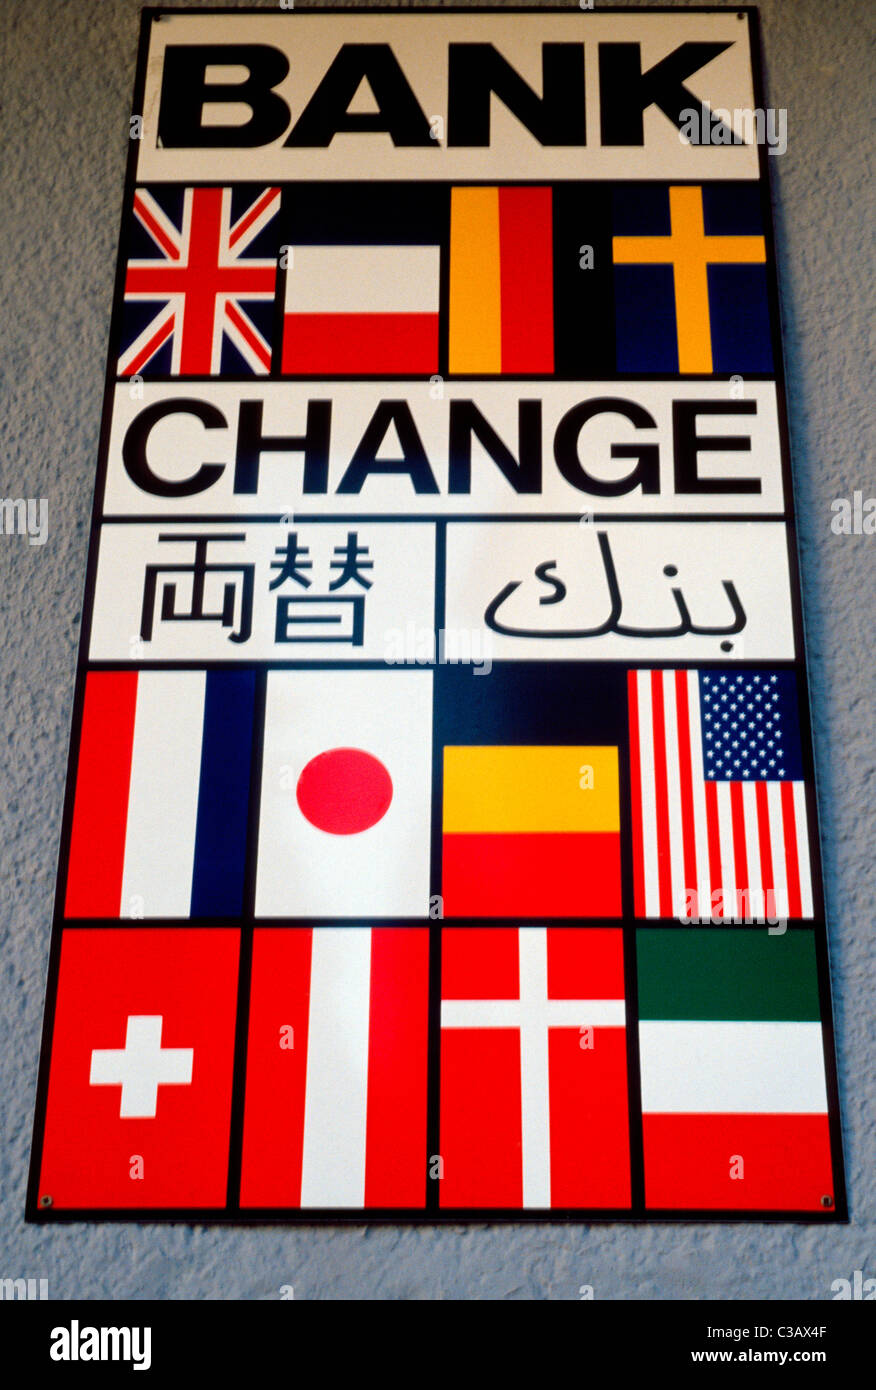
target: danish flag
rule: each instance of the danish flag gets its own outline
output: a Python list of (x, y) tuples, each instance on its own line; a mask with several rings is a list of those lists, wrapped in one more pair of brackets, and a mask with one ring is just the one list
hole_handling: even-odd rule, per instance
[(464, 927), (442, 930), (442, 954), (440, 1151), (444, 1166), (440, 1192), (441, 1208), (628, 1208), (631, 1191), (626, 1066), (626, 1017), (622, 933), (618, 928)]
[(134, 215), (160, 253), (154, 258), (128, 260), (124, 294), (126, 303), (154, 302), (155, 313), (132, 341), (125, 345), (119, 361), (119, 375), (136, 375), (167, 345), (171, 346), (171, 372), (175, 375), (210, 375), (220, 372), (224, 339), (230, 341), (254, 374), (263, 375), (270, 371), (271, 348), (246, 306), (253, 301), (272, 301), (275, 293), (277, 261), (245, 256), (246, 251), (280, 210), (280, 189), (265, 188), (234, 218), (232, 212), (232, 188), (185, 188), (179, 228), (148, 189), (137, 189), (133, 204)]

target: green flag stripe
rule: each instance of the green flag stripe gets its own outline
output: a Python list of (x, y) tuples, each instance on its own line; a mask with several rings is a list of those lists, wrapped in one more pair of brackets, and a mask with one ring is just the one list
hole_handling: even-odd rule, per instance
[(639, 1018), (654, 1020), (818, 1020), (820, 1016), (813, 931), (800, 929), (771, 937), (765, 928), (752, 930), (725, 927), (703, 928), (674, 927), (637, 930)]

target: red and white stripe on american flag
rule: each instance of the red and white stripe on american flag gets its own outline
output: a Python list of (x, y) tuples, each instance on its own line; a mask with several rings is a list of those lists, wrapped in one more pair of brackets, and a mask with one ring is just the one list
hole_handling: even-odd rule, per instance
[(706, 779), (703, 760), (699, 677), (696, 670), (641, 670), (628, 673), (635, 916), (704, 919), (746, 918), (761, 919), (812, 918), (813, 910), (805, 788), (801, 781)]
[(177, 374), (215, 375), (220, 369), (223, 335), (233, 343), (254, 373), (264, 375), (270, 370), (271, 348), (239, 301), (272, 299), (275, 291), (276, 261), (243, 257), (246, 250), (280, 209), (280, 189), (265, 188), (233, 223), (231, 211), (232, 189), (226, 188), (187, 188), (184, 193), (182, 227), (178, 229), (146, 188), (137, 189), (133, 203), (134, 214), (161, 253), (162, 258), (128, 261), (124, 294), (128, 301), (164, 301), (161, 308), (119, 358), (119, 375), (137, 375), (169, 340), (172, 348), (172, 373)]

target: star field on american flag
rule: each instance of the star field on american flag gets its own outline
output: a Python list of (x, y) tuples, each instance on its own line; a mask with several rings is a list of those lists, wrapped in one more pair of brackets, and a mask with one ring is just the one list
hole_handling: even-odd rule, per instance
[(742, 671), (734, 674), (711, 675), (704, 673), (700, 675), (703, 749), (705, 777), (711, 780), (781, 780), (801, 777), (800, 754), (793, 683), (786, 673)]

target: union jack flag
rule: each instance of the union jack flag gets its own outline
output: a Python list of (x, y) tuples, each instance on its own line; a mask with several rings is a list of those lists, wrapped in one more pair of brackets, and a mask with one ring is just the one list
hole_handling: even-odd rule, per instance
[(795, 676), (786, 670), (641, 670), (629, 672), (630, 745), (632, 786), (634, 895), (636, 917), (702, 919), (812, 918), (813, 906), (808, 823)]
[(227, 187), (181, 189), (181, 200), (140, 187), (132, 201), (136, 230), (146, 257), (128, 260), (124, 291), (125, 317), (118, 375), (210, 375), (237, 370), (267, 375), (271, 364), (270, 321), (276, 285), (276, 247), (272, 258), (263, 258), (264, 233), (279, 211), (281, 190), (270, 187), (253, 196)]

